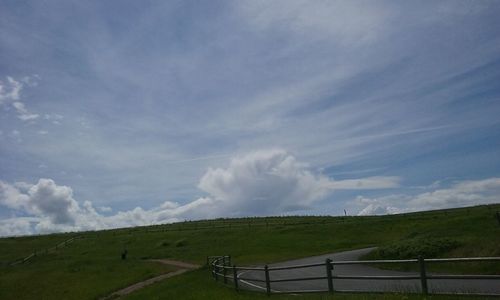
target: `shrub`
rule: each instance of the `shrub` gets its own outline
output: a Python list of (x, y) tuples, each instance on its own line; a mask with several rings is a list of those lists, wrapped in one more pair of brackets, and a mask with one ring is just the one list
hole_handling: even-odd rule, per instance
[(175, 242), (175, 247), (183, 247), (187, 245), (187, 241), (186, 239), (182, 239)]
[(170, 245), (170, 244), (169, 242), (164, 240), (165, 241), (161, 241), (156, 245), (159, 247), (166, 247)]
[(420, 255), (426, 258), (433, 258), (438, 257), (460, 246), (460, 242), (459, 241), (447, 238), (416, 238), (412, 239), (408, 239), (377, 249), (374, 254), (378, 257), (384, 259), (407, 259), (416, 258)]

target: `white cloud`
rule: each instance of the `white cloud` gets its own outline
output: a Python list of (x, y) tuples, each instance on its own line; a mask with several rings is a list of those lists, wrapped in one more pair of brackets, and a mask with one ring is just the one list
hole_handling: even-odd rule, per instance
[(233, 159), (227, 169), (209, 169), (201, 179), (198, 187), (211, 195), (215, 199), (221, 201), (222, 209), (237, 215), (244, 213), (251, 214), (265, 213), (266, 214), (306, 208), (313, 202), (326, 194), (328, 179), (320, 176), (315, 176), (305, 168), (304, 164), (297, 162), (295, 158), (282, 150), (272, 150), (268, 151), (259, 151)]
[(26, 208), (29, 197), (28, 195), (22, 193), (19, 188), (13, 185), (0, 181), (0, 204), (9, 208), (14, 209), (19, 209)]
[(31, 87), (35, 87), (38, 86), (38, 81), (40, 80), (40, 76), (37, 74), (35, 74), (31, 76), (26, 76), (21, 79), (22, 82)]
[(42, 118), (51, 122), (55, 125), (60, 125), (62, 120), (64, 119), (64, 116), (63, 116), (59, 114), (54, 113), (50, 114), (45, 114)]
[(260, 30), (269, 30), (269, 29), (290, 31), (302, 38), (304, 37), (329, 40), (345, 44), (362, 43), (374, 40), (387, 26), (390, 10), (385, 8), (382, 3), (350, 1), (285, 1), (248, 1), (240, 4), (239, 9), (249, 22), (256, 28)]
[(24, 86), (23, 83), (27, 84), (28, 86), (32, 87), (37, 85), (37, 81), (39, 77), (36, 75), (33, 77), (27, 76), (18, 81), (11, 77), (7, 75), (7, 82), (0, 81), (0, 105), (6, 105), (10, 104), (16, 112), (19, 119), (23, 121), (32, 121), (39, 118), (39, 114), (30, 113), (23, 102), (20, 101), (21, 92)]
[(25, 193), (33, 186), (33, 184), (24, 182), (16, 182), (15, 181), (14, 186), (22, 192)]
[(353, 202), (358, 206), (364, 207), (359, 213), (359, 215), (379, 214), (387, 214), (449, 208), (456, 207), (460, 207), (483, 204), (500, 203), (500, 178), (487, 178), (489, 179), (463, 181), (454, 183), (449, 188), (440, 188), (442, 184), (433, 184), (428, 187), (431, 191), (422, 193), (415, 195), (391, 195), (372, 199), (363, 197), (359, 197)]
[[(146, 225), (172, 222), (184, 219), (192, 219), (205, 217), (211, 215), (209, 210), (213, 208), (213, 199), (201, 198), (184, 205), (168, 201), (158, 207), (148, 210), (138, 207), (129, 211), (121, 211), (111, 216), (104, 216), (97, 212), (90, 201), (85, 201), (80, 204), (73, 198), (73, 192), (70, 187), (57, 185), (52, 179), (41, 179), (34, 185), (22, 182), (11, 184), (0, 181), (0, 205), (7, 207), (30, 217), (11, 218), (7, 220), (1, 220), (0, 224), (9, 224), (9, 226), (1, 226), (0, 236), (68, 231), (93, 230)], [(111, 212), (111, 207), (102, 206), (98, 208), (100, 212)]]
[(75, 220), (75, 215), (78, 213), (79, 209), (78, 203), (73, 198), (73, 193), (71, 188), (66, 186), (57, 186), (54, 181), (49, 179), (40, 179), (39, 182), (28, 190), (29, 202), (28, 200), (29, 208), (37, 215), (48, 216), (53, 224), (74, 224)]
[[(72, 188), (65, 186), (59, 186), (51, 179), (41, 179), (35, 184), (20, 182), (10, 184), (0, 181), (0, 204), (29, 216), (9, 219), (1, 221), (0, 236), (67, 231), (92, 230), (166, 223), (189, 219), (209, 218), (232, 215), (279, 214), (306, 207), (313, 203), (330, 190), (331, 179), (314, 175), (287, 153), (279, 150), (254, 153), (234, 159), (227, 169), (208, 170), (199, 185), (212, 193), (209, 197), (203, 197), (183, 205), (168, 201), (157, 207), (148, 210), (138, 207), (128, 211), (120, 211), (110, 216), (104, 216), (97, 212), (89, 200), (79, 204), (73, 197)], [(490, 203), (497, 203), (500, 192), (500, 178), (491, 178), (483, 180), (459, 182), (447, 189), (442, 189), (413, 196), (403, 195), (394, 195), (378, 198), (359, 197), (353, 202), (362, 207), (358, 215), (377, 215)], [(111, 207), (99, 207), (99, 212), (111, 212)], [(298, 195), (304, 196), (301, 201)]]
[(20, 96), (20, 93), (23, 87), (23, 84), (9, 76), (7, 76), (7, 82), (0, 81), (0, 105), (6, 103), (19, 100)]
[(391, 188), (398, 186), (399, 177), (373, 177), (358, 179), (336, 181), (322, 175), (316, 175), (307, 169), (307, 165), (297, 161), (295, 157), (283, 150), (268, 150), (251, 153), (231, 160), (228, 168), (209, 169), (200, 181), (199, 188), (211, 195), (216, 200), (220, 201), (225, 213), (237, 215), (252, 214), (273, 214), (293, 211), (310, 208), (312, 204), (334, 190), (347, 189), (368, 189)]
[(100, 212), (111, 212), (112, 210), (112, 208), (110, 207), (105, 206), (101, 206), (98, 208)]
[(492, 203), (496, 203), (500, 202), (500, 178), (492, 178), (488, 179), (473, 181), (465, 181), (457, 183), (446, 189), (440, 189), (430, 192), (423, 193), (416, 196), (409, 201), (408, 205), (412, 208), (439, 209), (442, 208), (464, 206), (476, 204)]
[[(19, 217), (21, 218), (13, 218), (2, 220), (0, 220), (0, 236), (11, 236), (24, 235), (33, 233), (31, 225), (32, 218)], [(35, 222), (37, 221), (35, 218)]]
[(382, 215), (399, 213), (402, 212), (398, 209), (393, 207), (380, 206), (375, 204), (370, 204), (357, 214), (360, 216), (369, 215)]
[(16, 110), (18, 115), (17, 115), (19, 119), (20, 119), (23, 121), (28, 121), (37, 119), (40, 116), (37, 114), (33, 114), (29, 112), (26, 108), (24, 103), (20, 102), (13, 102), (12, 105)]
[(339, 181), (333, 181), (329, 184), (330, 188), (335, 189), (350, 189), (354, 190), (371, 189), (378, 189), (395, 188), (399, 186), (400, 178), (396, 176), (374, 176), (372, 177), (368, 177), (360, 179), (350, 179)]
[[(310, 208), (312, 204), (321, 199), (327, 194), (337, 189), (388, 188), (397, 185), (398, 177), (372, 177), (364, 179), (335, 181), (321, 174), (315, 175), (308, 169), (306, 164), (298, 162), (294, 156), (283, 150), (264, 150), (233, 158), (227, 168), (209, 169), (200, 180), (199, 188), (208, 193), (207, 197), (202, 197), (183, 205), (176, 202), (166, 201), (160, 206), (147, 210), (137, 207), (129, 211), (120, 211), (110, 216), (100, 215), (89, 200), (79, 204), (73, 197), (73, 192), (70, 187), (58, 185), (51, 179), (41, 179), (35, 184), (20, 182), (11, 184), (0, 181), (0, 204), (9, 208), (31, 216), (29, 229), (26, 233), (36, 232), (43, 233), (49, 232), (113, 228), (165, 223), (187, 219), (210, 218), (224, 216), (236, 216), (274, 214), (280, 214)], [(99, 212), (111, 212), (111, 207), (99, 207)], [(19, 232), (13, 229), (13, 235)]]

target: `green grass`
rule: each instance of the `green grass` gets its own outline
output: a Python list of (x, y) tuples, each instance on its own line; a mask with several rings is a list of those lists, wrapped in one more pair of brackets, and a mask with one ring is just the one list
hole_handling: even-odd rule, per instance
[[(26, 265), (0, 268), (0, 299), (95, 299), (134, 282), (168, 271), (166, 267), (145, 261), (149, 258), (168, 258), (203, 264), (208, 255), (230, 254), (237, 265), (269, 263), (302, 257), (371, 246), (388, 246), (397, 241), (408, 239), (448, 239), (457, 241), (457, 246), (438, 255), (443, 256), (500, 256), (500, 227), (494, 217), (495, 211), (500, 210), (500, 204), (450, 210), (425, 212), (401, 215), (362, 217), (289, 217), (229, 219), (181, 223), (166, 225), (81, 233), (83, 238), (54, 253), (39, 256)], [(0, 239), (0, 257), (3, 261), (18, 258), (30, 254), (35, 249), (52, 246), (72, 236), (70, 233), (44, 236)], [(203, 279), (201, 273), (194, 272), (188, 275), (169, 279), (165, 283), (146, 288), (144, 293), (162, 286), (162, 295), (172, 288), (168, 283), (187, 280), (192, 276), (197, 276), (214, 286), (208, 275)], [(128, 260), (122, 261), (119, 255), (125, 247), (128, 251)], [(231, 296), (246, 297), (245, 293), (237, 296), (232, 290), (223, 290)], [(370, 299), (402, 299), (398, 298), (365, 298)]]
[(4, 263), (8, 262), (28, 256), (36, 250), (39, 251), (56, 246), (58, 244), (68, 239), (74, 235), (64, 234), (51, 234), (53, 235), (37, 236), (13, 237), (0, 239), (0, 262)]
[(93, 299), (99, 296), (104, 296), (115, 290), (133, 283), (142, 278), (147, 278), (173, 270), (160, 264), (144, 261), (133, 255), (123, 262), (120, 258), (120, 249), (115, 250), (96, 238), (88, 237), (84, 240), (80, 240), (56, 252), (40, 256), (24, 265), (0, 268), (0, 299)]

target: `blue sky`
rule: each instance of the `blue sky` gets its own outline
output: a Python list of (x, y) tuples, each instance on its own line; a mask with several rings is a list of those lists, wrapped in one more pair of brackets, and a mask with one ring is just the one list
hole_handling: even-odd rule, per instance
[(500, 202), (500, 32), (499, 1), (51, 1), (2, 1), (0, 8), (0, 184), (0, 235), (8, 235), (153, 224), (188, 219), (228, 216), (296, 214), (356, 214), (382, 214)]

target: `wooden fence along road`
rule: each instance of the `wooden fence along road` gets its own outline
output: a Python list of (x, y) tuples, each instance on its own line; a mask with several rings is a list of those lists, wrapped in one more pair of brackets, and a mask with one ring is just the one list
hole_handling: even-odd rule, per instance
[[(359, 257), (369, 252), (375, 248), (366, 248), (356, 250), (318, 256), (259, 267), (238, 267), (231, 264), (231, 256), (222, 256), (208, 257), (207, 262), (212, 275), (216, 281), (220, 281), (234, 286), (237, 290), (241, 288), (265, 292), (269, 295), (275, 293), (340, 292), (402, 292), (432, 294), (460, 294), (491, 295), (500, 296), (500, 275), (456, 275), (434, 274), (428, 273), (426, 269), (428, 264), (442, 263), (487, 262), (493, 262), (500, 261), (500, 257), (433, 259), (424, 259), (357, 261)], [(418, 264), (420, 272), (404, 272), (379, 269), (368, 265), (375, 264)]]

